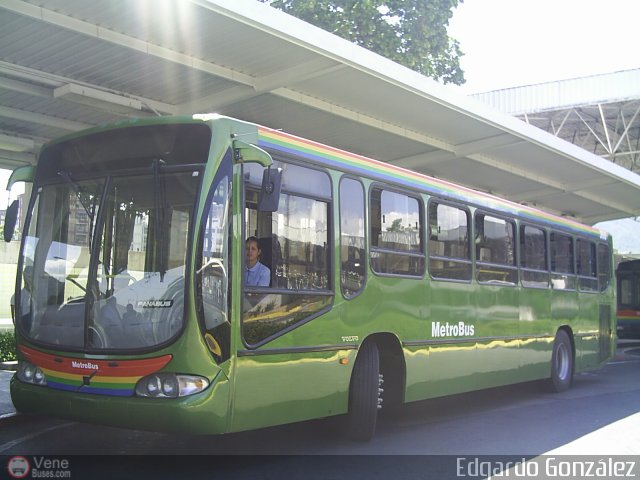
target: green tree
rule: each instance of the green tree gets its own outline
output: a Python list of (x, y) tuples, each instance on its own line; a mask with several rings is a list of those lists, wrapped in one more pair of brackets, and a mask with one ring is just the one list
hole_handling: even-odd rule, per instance
[(402, 224), (402, 218), (398, 218), (398, 219), (393, 220), (392, 225), (388, 227), (387, 231), (392, 232), (401, 232), (405, 230), (404, 226)]
[(461, 84), (465, 82), (464, 73), (460, 66), (459, 60), (462, 55), (458, 41), (448, 36), (447, 27), (454, 8), (464, 0), (263, 0), (259, 0), (265, 3), (386, 57), (423, 74), (445, 83)]

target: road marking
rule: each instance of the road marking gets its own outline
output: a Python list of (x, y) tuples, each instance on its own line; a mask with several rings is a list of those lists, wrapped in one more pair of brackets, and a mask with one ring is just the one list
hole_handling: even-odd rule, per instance
[(70, 422), (62, 424), (53, 426), (16, 439), (1, 445), (0, 446), (0, 453), (1, 453), (23, 442), (30, 440), (39, 436), (45, 433), (70, 426), (75, 424), (75, 422)]

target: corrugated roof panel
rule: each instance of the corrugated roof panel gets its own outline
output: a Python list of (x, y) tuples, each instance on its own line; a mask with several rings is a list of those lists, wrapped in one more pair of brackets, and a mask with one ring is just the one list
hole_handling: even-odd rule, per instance
[(503, 112), (515, 115), (553, 110), (568, 107), (603, 102), (610, 103), (624, 99), (640, 97), (640, 69), (633, 69), (614, 73), (590, 76), (586, 77), (512, 88), (476, 94), (472, 97)]
[(15, 132), (16, 135), (21, 136), (35, 136), (43, 138), (55, 138), (69, 133), (69, 131), (61, 128), (57, 128), (47, 125), (35, 124), (31, 122), (23, 121), (11, 118), (0, 116), (0, 131), (7, 132)]
[[(88, 3), (82, 0), (53, 0), (47, 2), (46, 8), (107, 29), (202, 60), (225, 66), (233, 66), (239, 72), (247, 73), (251, 72), (258, 76), (278, 72), (284, 67), (307, 61), (310, 57), (309, 52), (274, 37), (261, 38), (259, 45), (255, 42), (253, 34), (254, 29), (248, 25), (236, 24), (232, 26), (223, 17), (204, 7), (193, 8), (191, 4), (183, 0), (112, 0), (108, 2)], [(38, 0), (32, 4), (42, 4)]]
[(229, 88), (231, 83), (200, 71), (196, 71), (175, 63), (118, 46), (99, 40), (46, 26), (34, 34), (34, 24), (22, 29), (18, 28), (14, 36), (4, 36), (10, 44), (15, 46), (15, 53), (10, 46), (3, 48), (8, 58), (20, 57), (19, 63), (30, 68), (92, 84), (99, 83), (110, 89), (176, 104), (201, 97), (204, 93), (211, 93)]

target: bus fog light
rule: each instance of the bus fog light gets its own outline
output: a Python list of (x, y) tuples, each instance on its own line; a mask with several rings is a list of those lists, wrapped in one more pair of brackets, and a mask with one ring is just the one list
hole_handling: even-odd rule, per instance
[(46, 378), (44, 372), (37, 366), (25, 361), (20, 361), (18, 369), (17, 376), (20, 381), (37, 385), (46, 385)]
[(204, 377), (189, 375), (179, 375), (168, 373), (157, 373), (143, 378), (137, 383), (135, 391), (137, 395), (142, 397), (165, 398), (174, 398), (188, 396), (202, 391), (209, 386), (209, 381)]

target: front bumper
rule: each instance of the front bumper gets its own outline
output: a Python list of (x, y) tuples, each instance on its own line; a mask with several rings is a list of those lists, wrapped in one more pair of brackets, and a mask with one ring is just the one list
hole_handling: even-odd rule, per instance
[(228, 432), (229, 421), (229, 382), (222, 374), (205, 390), (197, 394), (177, 399), (163, 398), (121, 397), (71, 392), (23, 383), (14, 374), (10, 383), (10, 391), (12, 400), (16, 409), (19, 413), (44, 415), (77, 421), (133, 429), (166, 432), (175, 432), (197, 434), (215, 434)]

